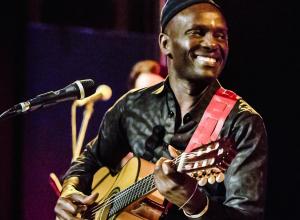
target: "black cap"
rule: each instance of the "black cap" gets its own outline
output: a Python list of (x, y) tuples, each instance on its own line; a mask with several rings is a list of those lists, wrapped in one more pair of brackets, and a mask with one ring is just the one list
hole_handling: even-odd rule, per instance
[(194, 4), (201, 3), (208, 3), (213, 5), (219, 9), (221, 7), (212, 0), (167, 0), (162, 10), (161, 15), (161, 20), (160, 18), (161, 25), (161, 29), (163, 32), (167, 24), (171, 19), (173, 17), (178, 13), (184, 9)]

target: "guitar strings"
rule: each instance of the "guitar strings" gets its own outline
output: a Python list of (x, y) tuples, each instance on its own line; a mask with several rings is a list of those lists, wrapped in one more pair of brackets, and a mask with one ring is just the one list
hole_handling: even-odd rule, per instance
[[(95, 217), (96, 213), (100, 210), (102, 210), (109, 206), (109, 205), (113, 203), (117, 203), (118, 201), (118, 199), (114, 199), (114, 198), (107, 203), (103, 202), (105, 203), (103, 203), (92, 211), (91, 214), (92, 212), (92, 217)], [(154, 190), (155, 188), (155, 183), (153, 182), (152, 181), (151, 185), (148, 186), (148, 187), (150, 186), (151, 190), (149, 190), (143, 194), (147, 194)]]
[[(127, 194), (134, 190), (137, 192), (138, 192), (137, 188), (141, 188), (142, 185), (142, 188), (145, 183), (148, 184), (149, 182), (152, 184), (146, 187), (150, 188), (148, 187), (150, 186), (151, 189), (146, 192), (144, 192), (144, 194), (148, 194), (147, 193), (152, 191), (155, 184), (154, 182), (151, 183), (150, 181), (154, 181), (153, 180), (152, 175), (154, 174), (151, 174), (149, 175), (142, 180), (145, 180), (136, 185), (131, 185), (134, 186), (129, 189), (130, 188), (128, 188), (121, 192), (115, 197), (113, 199), (109, 198), (105, 200), (105, 201), (92, 209), (91, 209), (88, 211), (93, 213), (91, 214), (95, 214), (99, 209), (103, 209), (110, 205), (110, 204), (114, 203), (118, 204), (117, 203), (120, 197), (124, 197), (122, 196), (127, 193)], [(147, 177), (149, 179), (149, 176), (151, 179), (146, 181)], [(144, 187), (143, 190), (145, 189)], [(109, 200), (110, 199), (112, 200)]]
[[(132, 187), (130, 188), (128, 188), (121, 192), (115, 197), (112, 200), (111, 197), (106, 199), (104, 202), (96, 206), (95, 206), (88, 211), (92, 213), (92, 215), (96, 214), (97, 211), (105, 208), (113, 203), (115, 203), (119, 202), (119, 199), (124, 199), (120, 197), (122, 197), (127, 194), (131, 191), (136, 190), (136, 188), (140, 188), (141, 184), (142, 186), (146, 183), (143, 180), (152, 175), (154, 174), (151, 174), (144, 178), (141, 182), (136, 185), (132, 185)], [(184, 158), (187, 159), (191, 158), (199, 153), (200, 152), (191, 152), (189, 153), (185, 152), (171, 161), (175, 162), (176, 165), (182, 157), (186, 157)], [(151, 188), (152, 188), (150, 191), (143, 193), (144, 195), (152, 191), (153, 189), (152, 187), (156, 184), (153, 181), (150, 187)], [(191, 163), (195, 163), (193, 162), (183, 162), (183, 166), (184, 165)], [(149, 186), (150, 185), (146, 186), (149, 187)]]
[[(122, 195), (129, 193), (129, 192), (134, 190), (144, 184), (146, 182), (141, 180), (140, 184), (134, 185), (130, 189), (128, 188), (121, 192), (115, 197), (113, 198), (114, 199), (108, 198), (102, 203), (96, 206), (95, 205), (92, 209), (88, 210), (93, 213), (97, 212), (100, 208), (101, 209), (105, 208), (113, 203), (117, 203), (121, 196), (122, 197), (124, 196)], [(173, 160), (174, 161), (175, 159), (175, 163), (176, 165), (181, 158), (181, 157), (185, 156), (186, 158), (187, 159), (192, 157), (193, 156), (198, 154), (198, 152), (196, 152), (186, 153), (186, 152), (181, 155)], [(193, 163), (195, 162), (185, 162), (182, 164), (186, 164)], [(154, 181), (151, 186), (151, 188), (155, 185)], [(152, 189), (146, 193), (145, 191), (145, 194), (152, 191), (154, 189)], [(150, 176), (153, 174), (151, 174), (144, 178), (145, 179)], [(147, 187), (149, 187), (148, 185)]]
[[(92, 215), (97, 214), (95, 213), (101, 209), (104, 209), (113, 203), (115, 203), (119, 201), (119, 199), (122, 199), (123, 195), (130, 192), (130, 191), (135, 190), (145, 183), (145, 179), (154, 174), (151, 174), (147, 176), (140, 181), (139, 181), (140, 183), (133, 185), (132, 186), (130, 189), (128, 188), (123, 191), (119, 192), (113, 199), (109, 198), (107, 198), (104, 202), (100, 204), (95, 206), (88, 211), (92, 213)], [(177, 165), (179, 161), (183, 157), (190, 158), (196, 155), (197, 157), (198, 152), (192, 152), (186, 153), (188, 152), (184, 152), (176, 158), (171, 161), (173, 162)], [(183, 164), (194, 163), (192, 162), (184, 162)], [(155, 184), (154, 181), (151, 185), (151, 189)], [(152, 189), (148, 192), (150, 192), (154, 189)]]
[[(154, 175), (152, 173), (144, 178), (135, 185), (133, 185), (129, 187), (123, 191), (117, 194), (117, 196), (112, 199), (110, 198), (105, 199), (103, 203), (97, 205), (87, 211), (92, 213), (92, 217), (94, 217), (97, 211), (105, 208), (111, 204), (118, 201), (123, 195), (124, 194), (128, 193), (134, 189), (135, 189), (141, 185), (143, 185), (147, 181), (142, 181), (145, 180), (147, 177), (152, 176)], [(186, 159), (190, 158), (195, 155), (198, 156), (196, 155), (200, 152), (198, 151), (196, 152), (184, 152), (176, 158), (171, 161), (175, 163), (176, 165), (178, 162), (183, 156), (187, 158)], [(154, 181), (153, 181), (150, 187), (152, 188), (153, 187), (151, 190), (143, 194), (145, 195), (155, 189), (155, 185)], [(215, 141), (210, 143), (210, 144), (202, 145), (202, 149), (207, 146), (211, 146), (211, 144), (216, 143), (220, 141), (221, 140), (217, 140)], [(190, 163), (195, 163), (193, 162), (183, 162), (183, 165)], [(203, 153), (205, 153), (204, 150)]]
[[(181, 160), (182, 157), (186, 157), (188, 159), (194, 156), (198, 156), (196, 155), (200, 152), (198, 151), (194, 152), (184, 152), (177, 157), (172, 160), (176, 165), (180, 159)], [(211, 145), (220, 141), (221, 140), (217, 140), (215, 141), (214, 141), (208, 144), (202, 145), (201, 148), (208, 147), (206, 146), (211, 146)], [(102, 204), (107, 202), (110, 198), (107, 198), (104, 202), (94, 207), (95, 208), (96, 208), (102, 205)], [(113, 198), (118, 199), (118, 197), (120, 197), (122, 193), (121, 192), (119, 193), (120, 195)], [(193, 162), (185, 162), (182, 164), (195, 163)], [(144, 178), (141, 181), (144, 179), (145, 179), (149, 176), (151, 175), (149, 175)], [(205, 153), (204, 150), (203, 152)], [(200, 148), (199, 150), (201, 150)], [(124, 192), (123, 190), (122, 192)]]
[[(146, 179), (153, 174), (150, 174), (144, 178), (135, 185), (132, 185), (131, 189), (130, 187), (119, 193), (113, 199), (109, 198), (107, 198), (104, 202), (100, 204), (95, 206), (91, 209), (89, 211), (93, 213), (94, 212), (100, 210), (98, 209), (103, 209), (105, 208), (114, 202), (116, 202), (119, 198), (123, 197), (124, 194), (128, 193), (133, 190), (134, 190), (144, 184)], [(176, 158), (172, 160), (174, 162), (175, 159), (175, 163), (176, 165), (178, 161), (183, 155), (181, 155)]]

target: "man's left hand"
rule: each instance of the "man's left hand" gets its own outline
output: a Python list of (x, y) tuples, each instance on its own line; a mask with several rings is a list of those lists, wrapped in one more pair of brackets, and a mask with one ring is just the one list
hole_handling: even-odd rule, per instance
[(167, 200), (176, 205), (180, 207), (184, 205), (183, 209), (188, 212), (192, 214), (202, 210), (206, 204), (206, 195), (198, 189), (197, 184), (197, 180), (191, 177), (186, 174), (177, 172), (174, 164), (172, 161), (162, 157), (159, 161), (157, 161), (154, 173), (154, 178), (156, 186), (158, 190)]

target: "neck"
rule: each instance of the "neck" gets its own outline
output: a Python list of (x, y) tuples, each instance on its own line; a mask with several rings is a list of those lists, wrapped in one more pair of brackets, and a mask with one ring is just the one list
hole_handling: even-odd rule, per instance
[(207, 89), (209, 87), (210, 83), (203, 80), (196, 81), (192, 81), (176, 77), (170, 75), (169, 79), (170, 85), (174, 93), (181, 110), (181, 113), (182, 117), (189, 111), (196, 101), (200, 100), (199, 99), (204, 93)]

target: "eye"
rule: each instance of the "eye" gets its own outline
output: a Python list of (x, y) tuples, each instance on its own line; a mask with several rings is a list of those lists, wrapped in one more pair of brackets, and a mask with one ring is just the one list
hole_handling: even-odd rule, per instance
[(195, 29), (188, 31), (188, 34), (192, 35), (203, 36), (205, 35), (206, 31), (203, 29)]
[(216, 36), (214, 37), (220, 40), (227, 40), (228, 37), (226, 33), (224, 32), (217, 32), (213, 35)]

